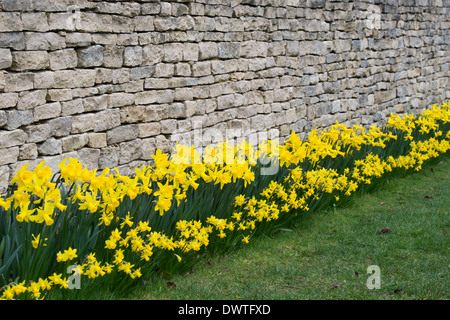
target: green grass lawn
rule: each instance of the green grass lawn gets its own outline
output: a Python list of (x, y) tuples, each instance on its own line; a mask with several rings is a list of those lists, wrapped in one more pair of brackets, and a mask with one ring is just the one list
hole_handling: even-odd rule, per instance
[[(282, 231), (272, 236), (255, 239), (247, 245), (223, 257), (200, 262), (190, 273), (176, 276), (170, 279), (158, 278), (135, 292), (129, 299), (181, 299), (194, 300), (267, 299), (278, 300), (303, 299), (449, 299), (450, 259), (449, 251), (450, 215), (450, 159), (447, 157), (437, 163), (409, 176), (390, 181), (377, 191), (354, 198), (354, 203), (344, 208), (333, 208), (299, 218), (289, 231)], [(380, 268), (381, 288), (369, 290), (366, 282), (370, 276), (366, 269), (373, 264)], [(379, 230), (388, 228), (390, 232), (383, 233)]]

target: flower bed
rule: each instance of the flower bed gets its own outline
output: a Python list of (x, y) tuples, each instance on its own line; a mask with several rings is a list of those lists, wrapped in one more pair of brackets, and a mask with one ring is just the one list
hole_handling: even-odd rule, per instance
[(136, 169), (134, 177), (120, 175), (117, 170), (90, 171), (75, 159), (65, 159), (60, 165), (60, 173), (54, 174), (43, 162), (32, 172), (24, 165), (12, 179), (7, 195), (0, 199), (0, 294), (3, 299), (40, 299), (44, 298), (73, 299), (94, 297), (99, 292), (128, 293), (137, 284), (157, 273), (166, 275), (189, 270), (202, 255), (218, 255), (246, 243), (259, 234), (273, 233), (297, 217), (334, 204), (344, 204), (357, 192), (367, 192), (389, 178), (421, 169), (426, 163), (446, 153), (450, 147), (450, 104), (444, 103), (426, 110), (420, 115), (390, 116), (386, 128), (354, 126), (350, 128), (337, 123), (324, 132), (312, 131), (304, 142), (294, 132), (283, 144), (270, 140), (253, 147), (244, 141), (236, 147), (224, 142), (215, 147), (207, 147), (202, 156), (192, 147), (177, 145), (171, 157), (158, 150), (153, 156), (154, 164)]

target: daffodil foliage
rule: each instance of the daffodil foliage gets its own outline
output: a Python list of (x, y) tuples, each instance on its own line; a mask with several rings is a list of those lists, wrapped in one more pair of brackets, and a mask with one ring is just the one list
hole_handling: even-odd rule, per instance
[[(344, 203), (354, 193), (368, 191), (382, 180), (399, 174), (421, 170), (426, 163), (446, 153), (450, 147), (450, 111), (448, 102), (439, 106), (434, 105), (419, 115), (391, 115), (385, 128), (354, 126), (350, 127), (337, 123), (323, 132), (313, 130), (304, 141), (294, 131), (285, 142), (265, 141), (255, 147), (244, 140), (239, 145), (233, 145), (228, 141), (206, 147), (201, 154), (195, 148), (177, 144), (171, 155), (158, 151), (152, 156), (152, 164), (136, 168), (133, 176), (122, 176), (117, 169), (90, 170), (76, 159), (63, 159), (56, 174), (43, 161), (31, 171), (26, 164), (14, 176), (7, 194), (0, 198), (0, 296), (4, 299), (30, 299), (87, 297), (97, 291), (128, 293), (137, 283), (157, 273), (169, 274), (190, 268), (202, 254), (218, 254), (250, 242), (251, 238), (261, 233), (273, 232), (298, 216), (334, 204)], [(268, 165), (277, 167), (274, 173), (265, 174), (263, 168)], [(79, 280), (79, 288), (73, 289), (73, 279)]]

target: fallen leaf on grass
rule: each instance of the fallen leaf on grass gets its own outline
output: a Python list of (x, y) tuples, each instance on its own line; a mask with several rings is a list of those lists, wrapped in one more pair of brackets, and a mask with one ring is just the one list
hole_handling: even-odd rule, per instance
[(431, 199), (433, 197), (429, 196), (425, 196), (424, 199)]
[(395, 289), (394, 292), (394, 294), (402, 294), (403, 293), (403, 289), (401, 288), (397, 289)]
[(333, 284), (331, 288), (331, 289), (335, 289), (341, 287), (342, 285), (342, 283), (338, 283), (340, 284)]
[(442, 230), (442, 234), (445, 236), (449, 235), (448, 234), (446, 230)]
[(173, 282), (167, 282), (166, 285), (168, 289), (174, 289), (176, 288), (176, 284)]
[(384, 202), (380, 202), (380, 205), (384, 205), (386, 203)]
[(356, 270), (355, 273), (354, 273), (357, 278), (359, 275), (359, 274)]
[(392, 230), (388, 227), (386, 227), (382, 229), (377, 231), (377, 234), (386, 234), (391, 232)]

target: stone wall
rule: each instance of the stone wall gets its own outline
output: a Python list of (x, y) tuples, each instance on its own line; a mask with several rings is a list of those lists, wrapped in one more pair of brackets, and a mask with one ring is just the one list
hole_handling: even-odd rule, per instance
[(372, 0), (350, 1), (300, 0), (231, 0), (137, 1), (0, 0), (0, 183), (2, 191), (17, 169), (26, 163), (33, 167), (44, 159), (54, 170), (64, 157), (77, 157), (91, 168), (118, 167), (123, 173), (148, 162), (156, 147), (169, 152), (173, 140), (191, 141), (196, 134), (203, 146), (224, 137), (246, 137), (259, 131), (282, 138), (293, 130), (304, 135), (313, 128), (327, 127), (337, 121), (349, 124), (383, 124), (390, 113), (417, 112), (433, 103), (449, 99), (450, 0)]

